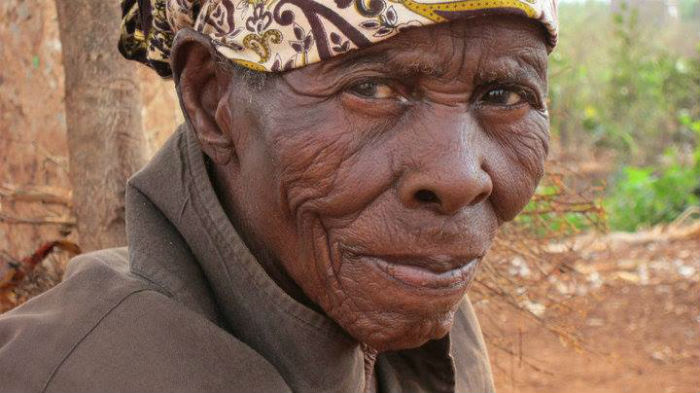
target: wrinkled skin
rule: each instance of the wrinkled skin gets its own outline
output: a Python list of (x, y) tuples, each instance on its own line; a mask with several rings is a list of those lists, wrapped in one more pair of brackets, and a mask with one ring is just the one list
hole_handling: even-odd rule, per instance
[(499, 225), (515, 217), (533, 194), (542, 173), (548, 146), (548, 117), (545, 104), (547, 52), (543, 30), (538, 23), (517, 17), (496, 16), (414, 29), (360, 51), (301, 68), (268, 80), (262, 89), (251, 88), (240, 78), (216, 67), (208, 41), (192, 31), (179, 36), (173, 52), (173, 67), (184, 111), (213, 165), (211, 176), (224, 207), (250, 247), (272, 278), (294, 298), (328, 315), (357, 340), (379, 351), (411, 348), (448, 334), (456, 310), (467, 290), (480, 261), (489, 248)]

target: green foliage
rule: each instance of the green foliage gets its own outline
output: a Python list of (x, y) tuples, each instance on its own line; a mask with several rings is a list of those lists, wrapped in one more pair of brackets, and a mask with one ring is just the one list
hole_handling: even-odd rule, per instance
[[(563, 144), (574, 146), (582, 142), (592, 142), (598, 147), (616, 149), (625, 153), (628, 160), (637, 163), (651, 162), (670, 143), (691, 143), (694, 136), (678, 124), (678, 114), (684, 111), (696, 117), (700, 110), (698, 99), (700, 95), (700, 55), (690, 57), (671, 51), (656, 28), (641, 24), (636, 9), (623, 9), (621, 13), (609, 17), (607, 5), (587, 3), (565, 5), (562, 10), (562, 26), (571, 25), (569, 35), (562, 33), (561, 46), (551, 59), (551, 106), (554, 131), (560, 133)], [(573, 16), (566, 15), (573, 12), (576, 7), (581, 7), (580, 12)]]
[(634, 9), (625, 12), (623, 8), (623, 13), (614, 16), (614, 25), (615, 39), (610, 50), (610, 57), (613, 63), (613, 71), (607, 85), (601, 110), (607, 130), (604, 141), (612, 147), (619, 148), (629, 153), (639, 162), (648, 162), (650, 157), (660, 154), (668, 144), (675, 142), (688, 142), (689, 135), (684, 133), (677, 120), (679, 111), (692, 111), (697, 115), (700, 92), (700, 72), (698, 59), (686, 58), (643, 42), (645, 38), (653, 37), (652, 33), (642, 31), (638, 22), (637, 13)]
[[(677, 153), (669, 149), (664, 156), (671, 162), (660, 171), (650, 167), (635, 167), (631, 166), (623, 168), (621, 177), (617, 182), (614, 190), (604, 203), (609, 215), (610, 226), (619, 230), (633, 231), (647, 225), (672, 221), (691, 206), (698, 206), (700, 199), (700, 145), (696, 144), (692, 157), (692, 165), (683, 164), (678, 161)], [(679, 121), (700, 138), (700, 120), (693, 120), (687, 115), (682, 115)]]
[(516, 218), (515, 223), (523, 229), (539, 238), (568, 236), (576, 234), (582, 231), (594, 228), (600, 228), (604, 226), (602, 210), (599, 202), (576, 194), (564, 185), (563, 176), (559, 174), (549, 175), (538, 187), (534, 197), (523, 210), (521, 214)]
[(697, 20), (700, 16), (700, 3), (696, 0), (680, 0), (679, 5), (679, 10), (681, 18), (685, 20)]
[[(693, 120), (687, 113), (683, 113), (679, 119), (681, 123), (690, 130), (696, 134), (696, 140), (700, 140), (700, 120)], [(700, 174), (700, 144), (696, 142), (695, 147), (693, 154), (694, 169), (693, 169), (696, 173)]]
[(683, 166), (675, 163), (660, 171), (656, 171), (652, 168), (626, 167), (613, 192), (605, 203), (609, 216), (610, 226), (618, 230), (634, 231), (646, 225), (672, 221), (687, 208), (698, 204), (698, 197), (695, 193), (699, 188), (700, 171), (695, 167)]
[(700, 175), (700, 153), (697, 146), (700, 138), (700, 48), (696, 26), (700, 20), (700, 0), (681, 0), (678, 6), (680, 18), (655, 20), (647, 14), (640, 14), (635, 7), (623, 6), (618, 14), (612, 16), (609, 3), (592, 1), (560, 4), (561, 35), (559, 46), (550, 57), (550, 108), (553, 134), (558, 137), (562, 150), (574, 156), (593, 145), (591, 156), (604, 151), (613, 152), (619, 168), (606, 179), (608, 186), (605, 202), (612, 230), (633, 230), (639, 227), (670, 221), (687, 208), (698, 203), (696, 192)]

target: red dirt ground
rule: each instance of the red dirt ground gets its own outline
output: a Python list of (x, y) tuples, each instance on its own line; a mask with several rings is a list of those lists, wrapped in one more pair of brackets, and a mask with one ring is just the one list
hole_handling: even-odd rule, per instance
[[(576, 350), (566, 345), (556, 336), (517, 312), (510, 310), (499, 310), (496, 317), (487, 316), (489, 307), (477, 307), (486, 335), (496, 322), (509, 342), (499, 344), (515, 356), (491, 345), (490, 353), (499, 393), (589, 392), (594, 393), (623, 392), (675, 393), (700, 391), (700, 338), (698, 325), (700, 321), (700, 240), (696, 234), (690, 239), (679, 241), (627, 245), (601, 255), (593, 264), (601, 273), (604, 283), (599, 289), (574, 299), (569, 305), (579, 310), (589, 310), (585, 315), (572, 322), (586, 349)], [(614, 264), (627, 269), (616, 268), (606, 272), (603, 267)], [(536, 371), (530, 364), (543, 371)]]

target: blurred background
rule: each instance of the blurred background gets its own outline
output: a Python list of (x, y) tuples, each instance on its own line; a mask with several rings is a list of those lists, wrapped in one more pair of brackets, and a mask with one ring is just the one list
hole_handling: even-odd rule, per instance
[[(518, 218), (503, 229), (470, 294), (487, 339), (499, 392), (697, 392), (700, 388), (700, 147), (700, 0), (614, 0), (606, 1), (560, 1), (561, 38), (550, 59), (550, 106), (553, 142), (546, 175), (533, 201)], [(76, 208), (69, 169), (63, 52), (55, 0), (3, 0), (0, 4), (0, 264), (0, 313), (58, 283), (68, 260), (83, 245), (76, 227)], [(133, 68), (135, 85), (140, 85), (141, 115), (147, 157), (155, 152), (182, 119), (172, 83), (136, 63), (123, 63)]]

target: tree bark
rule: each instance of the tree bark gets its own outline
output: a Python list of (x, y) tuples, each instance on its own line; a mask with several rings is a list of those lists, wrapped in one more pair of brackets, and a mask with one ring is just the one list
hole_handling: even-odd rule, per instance
[(145, 164), (148, 153), (142, 125), (142, 102), (135, 67), (121, 57), (117, 49), (121, 15), (118, 1), (73, 0), (56, 0), (65, 74), (65, 101), (70, 174), (73, 191), (73, 203), (81, 249), (90, 250), (126, 245), (124, 195), (127, 178)]

